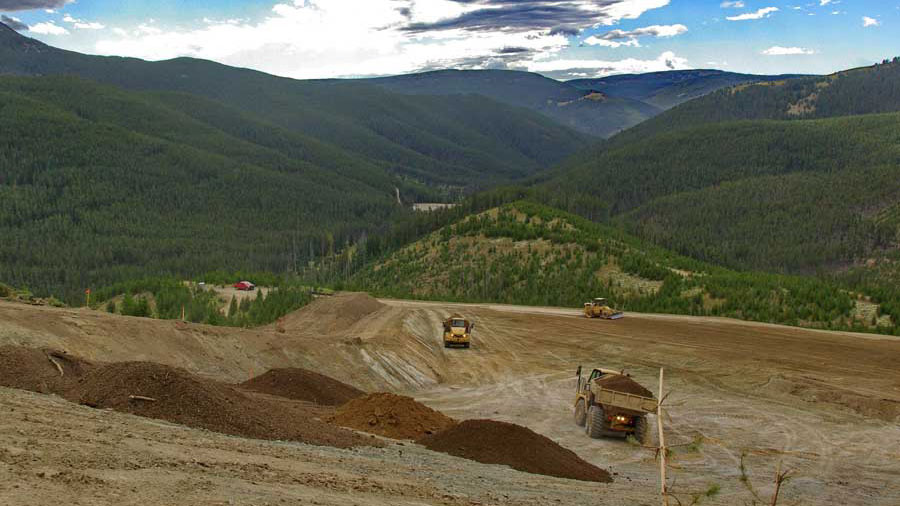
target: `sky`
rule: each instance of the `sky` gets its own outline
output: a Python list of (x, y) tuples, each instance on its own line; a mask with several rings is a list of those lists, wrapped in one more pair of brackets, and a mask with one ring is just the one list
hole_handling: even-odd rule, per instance
[(157, 60), (186, 56), (207, 59), (293, 78), (369, 77), (447, 68), (527, 70), (558, 79), (599, 77), (614, 74), (698, 68), (711, 68), (757, 74), (804, 73), (821, 74), (871, 64), (900, 54), (900, 0), (319, 0), (0, 0), (0, 20), (25, 35), (62, 48), (90, 54), (128, 56)]

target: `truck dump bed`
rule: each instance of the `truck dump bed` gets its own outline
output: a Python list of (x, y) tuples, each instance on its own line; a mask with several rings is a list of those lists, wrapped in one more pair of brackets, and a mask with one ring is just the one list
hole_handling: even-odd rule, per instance
[(595, 393), (595, 401), (603, 405), (616, 407), (638, 412), (648, 412), (646, 413), (656, 412), (657, 408), (657, 402), (655, 399), (611, 390), (601, 389)]
[(657, 408), (657, 402), (650, 391), (626, 375), (611, 374), (594, 379), (591, 390), (594, 394), (596, 402), (603, 404), (641, 412), (655, 412)]

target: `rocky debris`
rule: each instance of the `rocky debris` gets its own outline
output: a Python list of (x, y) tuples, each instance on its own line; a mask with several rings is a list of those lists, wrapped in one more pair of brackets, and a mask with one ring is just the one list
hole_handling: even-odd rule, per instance
[(467, 420), (447, 430), (421, 438), (417, 442), (429, 449), (487, 464), (495, 464), (506, 465), (514, 469), (525, 472), (578, 480), (608, 483), (612, 482), (612, 478), (608, 472), (585, 461), (569, 450), (561, 446), (548, 438), (519, 425), (491, 420)]
[(374, 393), (352, 400), (338, 408), (333, 418), (333, 423), (366, 432), (396, 439), (418, 439), (424, 436), (440, 432), (454, 426), (456, 422), (447, 416), (420, 403), (409, 397), (386, 393)]

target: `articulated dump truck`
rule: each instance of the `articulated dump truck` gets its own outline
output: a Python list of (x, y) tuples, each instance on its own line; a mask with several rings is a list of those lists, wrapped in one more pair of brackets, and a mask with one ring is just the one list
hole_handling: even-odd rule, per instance
[(615, 371), (607, 369), (593, 369), (586, 381), (582, 377), (582, 369), (579, 365), (577, 372), (576, 394), (574, 412), (575, 423), (579, 426), (583, 426), (590, 437), (595, 439), (604, 436), (626, 437), (630, 435), (643, 444), (647, 443), (649, 430), (647, 414), (657, 412), (657, 403), (651, 392), (633, 380), (622, 371)]
[(453, 346), (461, 346), (469, 349), (471, 340), (471, 335), (475, 324), (462, 316), (456, 314), (443, 321), (443, 340), (445, 348)]

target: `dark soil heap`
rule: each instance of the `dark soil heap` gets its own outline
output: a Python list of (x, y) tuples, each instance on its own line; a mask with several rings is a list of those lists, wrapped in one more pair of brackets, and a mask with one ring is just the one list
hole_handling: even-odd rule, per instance
[(653, 393), (629, 377), (624, 375), (610, 375), (594, 381), (605, 389), (651, 398), (653, 398)]
[(287, 409), (277, 403), (245, 394), (230, 385), (200, 378), (180, 369), (148, 362), (124, 362), (105, 365), (89, 373), (81, 380), (78, 388), (80, 402), (93, 407), (108, 408), (141, 416), (165, 420), (180, 424), (243, 437), (273, 440), (290, 440), (342, 448), (372, 444), (369, 440), (351, 432), (313, 418), (313, 412), (308, 416), (298, 416), (296, 409)]
[(270, 370), (241, 384), (244, 388), (258, 392), (298, 400), (312, 402), (320, 405), (339, 406), (355, 398), (364, 396), (365, 392), (354, 387), (324, 375), (300, 368), (287, 368)]
[(586, 481), (609, 483), (612, 479), (609, 473), (579, 458), (574, 452), (527, 428), (513, 424), (491, 420), (467, 420), (445, 431), (422, 438), (416, 442), (432, 450), (488, 464), (496, 464), (507, 465), (517, 470), (530, 473)]
[(0, 351), (0, 386), (32, 391), (40, 393), (61, 395), (65, 396), (79, 378), (87, 372), (92, 367), (90, 363), (56, 350), (31, 348), (12, 346), (1, 346)]
[(374, 393), (353, 400), (339, 407), (333, 419), (334, 423), (366, 432), (396, 439), (416, 439), (451, 428), (457, 423), (447, 416), (420, 403), (409, 397), (386, 393)]

